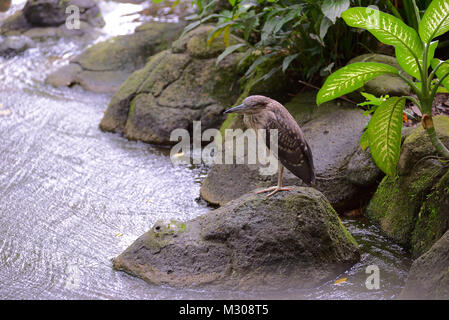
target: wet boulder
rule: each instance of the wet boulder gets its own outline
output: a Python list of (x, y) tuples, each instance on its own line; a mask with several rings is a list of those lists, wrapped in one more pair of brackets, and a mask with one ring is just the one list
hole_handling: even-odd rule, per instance
[(433, 299), (449, 300), (449, 231), (447, 231), (427, 252), (414, 261), (411, 268), (403, 290), (399, 298), (402, 299)]
[[(71, 36), (75, 35), (80, 36), (92, 31), (95, 28), (104, 26), (104, 21), (97, 3), (93, 0), (28, 0), (22, 10), (19, 10), (3, 22), (0, 30), (0, 34), (8, 35), (14, 35), (23, 34), (33, 38), (50, 37)], [(79, 28), (75, 28), (67, 27), (66, 22), (74, 17), (72, 8), (79, 11)]]
[(139, 277), (152, 284), (179, 287), (192, 287), (213, 286), (220, 289), (233, 289), (244, 290), (261, 289), (308, 288), (317, 286), (341, 273), (359, 260), (360, 256), (356, 242), (342, 224), (338, 216), (324, 196), (313, 188), (294, 187), (291, 192), (284, 192), (267, 199), (263, 196), (250, 192), (220, 208), (186, 222), (171, 221), (167, 222), (159, 221), (146, 233), (140, 237), (118, 257), (114, 259), (114, 268)]
[[(317, 177), (315, 188), (321, 191), (327, 198), (335, 209), (340, 212), (349, 209), (357, 208), (369, 198), (377, 184), (382, 177), (382, 173), (374, 164), (369, 151), (361, 152), (359, 143), (360, 137), (369, 119), (362, 115), (362, 111), (350, 105), (336, 101), (330, 102), (317, 107), (315, 103), (315, 95), (312, 91), (298, 94), (294, 99), (285, 105), (301, 127), (312, 150)], [(213, 204), (222, 205), (255, 188), (264, 187), (277, 184), (277, 174), (267, 175), (261, 173), (260, 165), (252, 164), (214, 164), (211, 169), (201, 188), (201, 196), (207, 201)], [(284, 172), (284, 184), (295, 185), (303, 185), (302, 181), (287, 170)]]
[(46, 83), (56, 86), (71, 86), (77, 84), (81, 85), (86, 90), (97, 92), (108, 92), (112, 93), (118, 90), (125, 80), (135, 71), (143, 67), (147, 61), (149, 57), (169, 47), (172, 41), (178, 38), (184, 27), (183, 23), (176, 24), (170, 23), (150, 22), (137, 27), (133, 34), (117, 36), (102, 42), (95, 44), (88, 48), (82, 53), (71, 60), (69, 64), (50, 74), (46, 79)]
[[(418, 257), (429, 249), (449, 228), (448, 202), (449, 196), (449, 171), (446, 164), (439, 159), (433, 146), (423, 128), (419, 126), (409, 133), (403, 144), (398, 167), (398, 177), (385, 177), (379, 185), (367, 208), (366, 214), (374, 223), (378, 224), (385, 234), (403, 246), (410, 249), (413, 257)], [(434, 120), (435, 128), (444, 145), (449, 146), (449, 117), (437, 116)]]
[[(202, 26), (190, 32), (173, 43), (170, 49), (161, 52), (151, 57), (145, 67), (133, 73), (123, 84), (113, 97), (100, 124), (100, 128), (105, 131), (122, 132), (128, 139), (139, 140), (146, 142), (165, 145), (175, 143), (169, 140), (171, 132), (176, 129), (192, 130), (192, 121), (200, 121), (203, 129), (219, 126), (223, 119), (222, 111), (233, 103), (237, 97), (239, 89), (237, 64), (239, 53), (235, 53), (228, 56), (216, 66), (216, 58), (225, 48), (223, 36), (215, 38), (208, 46), (207, 38), (212, 26)], [(239, 39), (231, 37), (230, 43), (235, 44)]]
[(100, 11), (97, 3), (93, 0), (28, 0), (23, 9), (23, 14), (28, 22), (32, 25), (44, 27), (49, 26), (59, 26), (65, 23), (68, 15), (66, 11), (69, 6), (74, 6), (79, 9), (80, 15), (80, 19), (92, 25), (102, 26), (104, 22), (102, 21)]

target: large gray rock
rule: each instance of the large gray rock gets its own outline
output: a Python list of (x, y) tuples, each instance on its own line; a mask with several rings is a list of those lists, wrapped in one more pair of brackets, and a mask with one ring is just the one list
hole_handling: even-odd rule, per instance
[[(3, 22), (1, 26), (0, 33), (7, 36), (24, 34), (29, 37), (35, 38), (48, 37), (80, 36), (90, 32), (95, 28), (104, 26), (104, 21), (97, 3), (93, 0), (28, 0), (23, 9), (16, 12)], [(66, 27), (66, 20), (71, 14), (66, 12), (67, 7), (73, 5), (80, 9), (80, 25), (79, 29), (71, 29)]]
[(400, 296), (401, 299), (440, 299), (449, 300), (449, 231), (447, 231), (427, 252), (414, 261), (411, 268), (403, 290)]
[(278, 194), (269, 199), (252, 192), (241, 197), (216, 210), (184, 223), (176, 221), (158, 222), (114, 260), (114, 268), (142, 278), (151, 284), (181, 287), (214, 286), (222, 289), (229, 288), (242, 290), (259, 289), (303, 288), (316, 286), (336, 276), (359, 260), (360, 256), (356, 242), (344, 227), (327, 200), (321, 193), (312, 188), (294, 187), (291, 192)]
[(113, 92), (117, 91), (126, 79), (135, 71), (143, 67), (147, 61), (149, 57), (169, 47), (172, 41), (178, 38), (184, 27), (184, 23), (177, 24), (169, 23), (149, 22), (138, 27), (133, 34), (118, 36), (91, 46), (78, 56), (72, 59), (70, 63), (49, 75), (46, 80), (46, 83), (56, 86), (71, 86), (77, 83), (87, 90), (98, 92)]
[[(223, 119), (222, 111), (234, 102), (237, 97), (239, 88), (237, 83), (238, 77), (237, 63), (239, 54), (235, 53), (228, 56), (216, 66), (216, 58), (225, 48), (223, 37), (216, 38), (207, 46), (207, 38), (212, 26), (202, 26), (187, 34), (173, 43), (171, 49), (161, 52), (150, 59), (144, 68), (133, 73), (114, 95), (100, 124), (100, 128), (105, 131), (123, 132), (127, 138), (157, 144), (174, 144), (169, 139), (172, 131), (176, 129), (192, 130), (192, 121), (196, 120), (201, 121), (202, 128), (206, 129), (220, 124)], [(237, 38), (230, 38), (231, 44), (237, 42)]]
[[(374, 164), (368, 151), (360, 152), (359, 139), (369, 119), (362, 115), (362, 111), (352, 106), (338, 102), (330, 102), (317, 107), (315, 103), (315, 93), (309, 92), (300, 94), (285, 106), (295, 118), (303, 130), (312, 151), (317, 177), (315, 188), (323, 193), (337, 211), (359, 207), (371, 194), (372, 190), (381, 179), (382, 173)], [(222, 164), (212, 166), (201, 188), (201, 196), (207, 201), (213, 204), (222, 205), (253, 189), (277, 184), (277, 174), (269, 176), (259, 174), (260, 165), (234, 164), (236, 165)], [(303, 185), (301, 180), (286, 170), (284, 176), (284, 184), (295, 185)]]

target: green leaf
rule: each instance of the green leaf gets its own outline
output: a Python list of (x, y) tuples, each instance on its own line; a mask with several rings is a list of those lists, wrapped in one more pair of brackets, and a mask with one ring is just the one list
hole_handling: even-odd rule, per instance
[(187, 33), (197, 27), (201, 24), (201, 21), (199, 20), (194, 22), (193, 22), (189, 24), (184, 28), (183, 32), (180, 37), (181, 38)]
[(415, 59), (422, 60), (423, 52), (423, 46), (418, 34), (414, 29), (408, 26), (401, 20), (391, 15), (369, 8), (355, 7), (349, 9), (342, 13), (342, 17), (349, 26), (361, 28), (365, 29), (372, 33), (378, 40), (388, 45), (395, 46), (396, 57), (401, 67), (408, 73), (418, 79), (420, 79), (420, 74), (418, 65)]
[(319, 35), (322, 40), (323, 40), (327, 33), (329, 28), (332, 24), (331, 20), (325, 17), (323, 17), (323, 18), (320, 25), (320, 35)]
[(281, 66), (278, 66), (273, 68), (267, 73), (266, 73), (262, 76), (261, 76), (255, 80), (252, 81), (251, 84), (253, 86), (260, 82), (260, 81), (264, 81), (268, 79), (278, 71), (281, 69)]
[(367, 106), (365, 105), (379, 106), (382, 102), (383, 100), (371, 94), (363, 92), (361, 92), (361, 95), (365, 97), (366, 101), (361, 103), (358, 103), (359, 106)]
[[(443, 65), (440, 66), (436, 73), (438, 79), (442, 79), (444, 76), (444, 75), (449, 73), (449, 60), (446, 60)], [(446, 88), (445, 89), (449, 90), (449, 76), (447, 76), (444, 81), (443, 79), (442, 85)], [(431, 63), (432, 67), (433, 68), (434, 68), (442, 61), (438, 59), (433, 59)], [(438, 91), (441, 92), (441, 91), (442, 90)]]
[(261, 41), (263, 42), (267, 41), (268, 38), (272, 36), (277, 25), (279, 21), (279, 20), (274, 18), (265, 22), (261, 32)]
[(254, 61), (248, 69), (245, 74), (245, 77), (249, 77), (257, 67), (270, 58), (277, 53), (275, 52), (273, 52), (268, 54), (260, 56)]
[(372, 94), (365, 92), (361, 92), (361, 95), (367, 99), (367, 100), (371, 101), (375, 101), (380, 100), (379, 98)]
[(368, 129), (367, 130), (370, 150), (374, 161), (379, 168), (385, 173), (390, 176), (394, 176), (396, 173), (396, 169), (400, 154), (403, 109), (405, 104), (405, 99), (400, 97), (392, 97), (385, 101), (377, 108), (368, 125)]
[(238, 49), (244, 46), (246, 46), (246, 43), (239, 43), (228, 47), (217, 57), (216, 61), (216, 65), (218, 65), (222, 59), (223, 60), (226, 57), (231, 54)]
[(282, 71), (285, 72), (288, 67), (293, 60), (300, 54), (298, 53), (296, 54), (290, 55), (286, 57), (283, 61), (282, 67)]
[(422, 40), (426, 43), (428, 43), (435, 38), (445, 33), (449, 30), (449, 0), (434, 0), (429, 6), (426, 11), (420, 22), (419, 27), (419, 33)]
[(339, 18), (343, 12), (349, 8), (350, 4), (350, 0), (324, 0), (323, 4), (321, 5), (321, 9), (324, 15), (335, 24), (337, 18)]
[(351, 92), (361, 87), (370, 80), (380, 75), (387, 73), (398, 74), (399, 71), (395, 68), (386, 64), (370, 62), (359, 62), (350, 64), (338, 70), (329, 76), (318, 93), (317, 98), (317, 106), (323, 103), (334, 99)]
[[(437, 93), (449, 93), (449, 90), (444, 87), (441, 87), (441, 86), (437, 89)], [(422, 83), (418, 82), (415, 83), (415, 84), (419, 90), (422, 90)]]
[(369, 142), (367, 130), (365, 130), (362, 135), (360, 139), (360, 145), (363, 151), (365, 151), (368, 146), (369, 148)]
[(434, 57), (435, 52), (438, 46), (439, 41), (434, 41), (429, 44), (428, 58), (427, 65), (429, 66), (431, 62)]
[(208, 34), (207, 42), (207, 46), (210, 46), (214, 40), (214, 39), (218, 37), (223, 33), (224, 29), (221, 25), (217, 26)]

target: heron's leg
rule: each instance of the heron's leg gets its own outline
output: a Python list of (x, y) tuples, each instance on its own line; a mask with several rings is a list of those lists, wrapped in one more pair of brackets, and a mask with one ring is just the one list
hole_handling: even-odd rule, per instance
[(284, 167), (283, 168), (282, 164), (279, 164), (280, 167), (278, 175), (278, 185), (276, 186), (271, 187), (257, 192), (257, 194), (263, 193), (270, 192), (266, 197), (267, 198), (281, 191), (289, 191), (292, 189), (290, 188), (282, 187), (283, 183), (282, 183)]

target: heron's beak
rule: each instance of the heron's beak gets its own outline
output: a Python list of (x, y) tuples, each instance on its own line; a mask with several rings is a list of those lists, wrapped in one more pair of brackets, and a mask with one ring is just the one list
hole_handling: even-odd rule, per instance
[(242, 104), (232, 108), (225, 111), (224, 110), (225, 115), (227, 113), (238, 113), (242, 112), (246, 109), (246, 105)]

